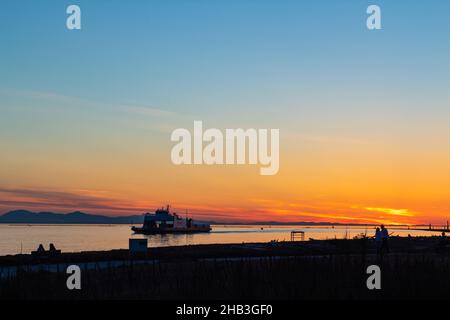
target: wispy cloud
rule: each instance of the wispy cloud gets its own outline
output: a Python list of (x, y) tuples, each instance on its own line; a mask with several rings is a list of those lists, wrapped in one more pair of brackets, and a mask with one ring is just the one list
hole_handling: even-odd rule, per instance
[(277, 220), (302, 221), (316, 221), (341, 222), (371, 224), (377, 224), (381, 223), (388, 224), (409, 224), (414, 222), (409, 218), (415, 217), (416, 213), (407, 209), (379, 208), (373, 207), (359, 206), (338, 202), (327, 201), (307, 199), (302, 201), (285, 201), (255, 198), (251, 200), (259, 212), (264, 216), (271, 217), (277, 217)]
[(148, 203), (148, 206), (141, 206), (137, 203), (129, 201), (124, 201), (112, 196), (108, 196), (107, 192), (95, 190), (82, 190), (64, 191), (44, 190), (17, 188), (0, 188), (0, 189), (0, 204), (5, 210), (18, 209), (27, 209), (62, 210), (66, 211), (73, 210), (93, 210), (97, 212), (124, 213), (130, 213), (143, 212), (154, 206), (154, 203)]
[(166, 118), (186, 117), (190, 117), (189, 115), (161, 108), (150, 106), (140, 105), (136, 105), (125, 103), (111, 103), (103, 101), (99, 101), (52, 92), (48, 92), (28, 90), (22, 90), (6, 88), (0, 88), (0, 94), (11, 96), (18, 98), (22, 98), (45, 101), (53, 103), (59, 107), (78, 107), (82, 108), (87, 107), (91, 107), (106, 108), (110, 110), (117, 110), (123, 112), (136, 114), (153, 117)]
[(383, 208), (376, 208), (366, 207), (365, 209), (368, 211), (384, 213), (390, 215), (398, 216), (411, 217), (415, 216), (415, 214), (407, 209), (403, 209)]
[(180, 114), (175, 112), (158, 109), (157, 108), (138, 106), (121, 106), (125, 111), (141, 115), (153, 117), (175, 117), (184, 116)]
[[(378, 224), (409, 224), (414, 222), (409, 219), (415, 216), (415, 212), (407, 209), (398, 209), (378, 207), (367, 207), (309, 200), (300, 202), (275, 200), (259, 198), (249, 199), (249, 203), (245, 206), (225, 206), (217, 204), (179, 203), (174, 204), (174, 211), (184, 214), (186, 209), (198, 219), (208, 219), (225, 222), (229, 221), (272, 221), (295, 222), (328, 222)], [(65, 212), (79, 210), (95, 213), (115, 215), (133, 214), (151, 211), (162, 205), (154, 201), (145, 201), (124, 200), (118, 195), (102, 190), (83, 189), (64, 191), (60, 191), (29, 188), (14, 188), (0, 187), (0, 207), (5, 211), (16, 209)]]

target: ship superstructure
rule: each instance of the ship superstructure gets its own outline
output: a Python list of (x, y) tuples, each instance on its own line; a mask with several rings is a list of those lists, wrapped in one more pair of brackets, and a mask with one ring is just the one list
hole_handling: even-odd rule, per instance
[(144, 217), (144, 222), (142, 227), (132, 227), (132, 229), (135, 233), (150, 234), (179, 233), (189, 233), (210, 232), (211, 228), (209, 224), (201, 223), (196, 223), (190, 218), (181, 218), (178, 214), (170, 212), (170, 207), (168, 206), (165, 208), (161, 208), (156, 210), (154, 214), (146, 213)]

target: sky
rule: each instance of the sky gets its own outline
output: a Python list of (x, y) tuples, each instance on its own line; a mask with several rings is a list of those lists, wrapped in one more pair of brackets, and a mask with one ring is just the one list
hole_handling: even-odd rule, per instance
[[(15, 209), (64, 212), (77, 210), (114, 216), (141, 213), (169, 203), (178, 211), (188, 210), (197, 217), (226, 221), (332, 221), (344, 223), (368, 223), (445, 224), (450, 216), (450, 60), (450, 3), (446, 1), (280, 0), (164, 0), (159, 1), (119, 0), (72, 1), (52, 0), (35, 1), (3, 0), (0, 7), (0, 214)], [(258, 166), (246, 165), (224, 166), (176, 166), (171, 161), (170, 133), (178, 127), (192, 130), (194, 120), (202, 120), (205, 128), (276, 128), (280, 130), (280, 169), (276, 176), (260, 176)], [(382, 29), (370, 31), (366, 26), (366, 9), (372, 3), (381, 7)], [(68, 30), (66, 8), (73, 3), (81, 7), (82, 30)]]

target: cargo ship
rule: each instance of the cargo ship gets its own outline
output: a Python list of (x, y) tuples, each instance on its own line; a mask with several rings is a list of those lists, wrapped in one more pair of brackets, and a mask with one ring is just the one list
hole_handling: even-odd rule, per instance
[(133, 226), (131, 229), (136, 233), (143, 234), (151, 234), (184, 233), (196, 233), (209, 232), (212, 230), (210, 224), (200, 223), (194, 223), (193, 219), (189, 218), (183, 218), (176, 214), (170, 212), (170, 207), (168, 206), (164, 208), (157, 209), (154, 214), (146, 213), (144, 217), (144, 222), (142, 227), (137, 227)]

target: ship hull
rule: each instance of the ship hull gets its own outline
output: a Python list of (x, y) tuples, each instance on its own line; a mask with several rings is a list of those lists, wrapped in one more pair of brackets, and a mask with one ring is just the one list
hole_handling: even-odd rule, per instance
[(207, 233), (211, 231), (211, 227), (204, 227), (182, 228), (177, 229), (169, 228), (164, 229), (158, 228), (150, 228), (132, 227), (132, 231), (135, 233), (140, 234), (152, 235), (153, 234), (182, 234), (203, 233)]

